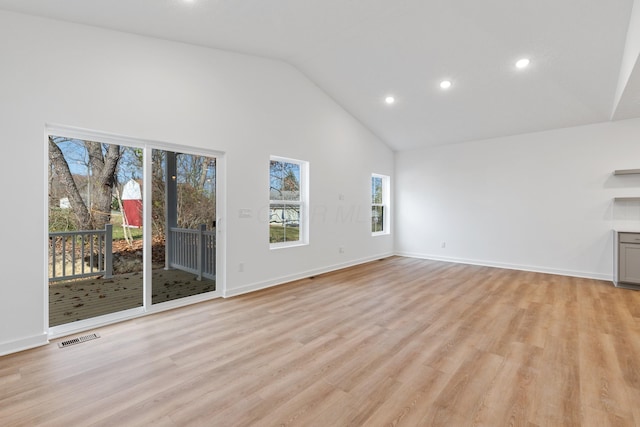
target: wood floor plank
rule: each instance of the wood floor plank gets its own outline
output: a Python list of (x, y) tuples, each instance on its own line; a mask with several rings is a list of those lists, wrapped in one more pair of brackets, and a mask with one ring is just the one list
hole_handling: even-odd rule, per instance
[(225, 425), (242, 426), (441, 426), (640, 426), (640, 332), (640, 292), (622, 289), (604, 281), (398, 257), (392, 257), (237, 297), (209, 301), (100, 328), (100, 339), (61, 349), (54, 344), (0, 358), (0, 426), (76, 425), (177, 426)]

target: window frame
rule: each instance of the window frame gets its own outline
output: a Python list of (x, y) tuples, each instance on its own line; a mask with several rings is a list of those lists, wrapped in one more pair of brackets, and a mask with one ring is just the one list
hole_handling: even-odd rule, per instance
[[(372, 221), (370, 226), (371, 236), (377, 236), (388, 235), (391, 233), (390, 228), (390, 177), (387, 175), (372, 173), (370, 178), (371, 216)], [(373, 231), (373, 209), (381, 206), (383, 214), (382, 224), (382, 230), (378, 231)], [(377, 178), (381, 180), (381, 188), (382, 192), (381, 203), (374, 203), (374, 185), (373, 180)]]
[[(303, 160), (271, 155), (269, 161), (269, 205), (268, 209), (269, 213), (268, 223), (269, 231), (269, 245), (270, 249), (277, 249), (309, 245), (309, 190), (309, 162)], [(278, 162), (294, 164), (298, 166), (300, 175), (299, 178), (299, 200), (271, 200), (271, 162)], [(270, 242), (271, 230), (271, 211), (273, 205), (288, 205), (297, 207), (298, 211), (298, 225), (299, 239), (294, 241), (274, 242)]]

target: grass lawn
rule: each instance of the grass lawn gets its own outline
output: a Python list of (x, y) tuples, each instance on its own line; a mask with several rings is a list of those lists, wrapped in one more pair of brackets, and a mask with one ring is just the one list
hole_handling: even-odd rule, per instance
[[(122, 220), (123, 222), (122, 214), (118, 212), (113, 212), (111, 216), (111, 223), (113, 226), (113, 240), (124, 240), (124, 231), (122, 227)], [(133, 240), (141, 239), (143, 235), (143, 228), (130, 228), (131, 233)]]
[(299, 227), (286, 227), (272, 224), (270, 227), (270, 243), (275, 243), (289, 241), (299, 241)]

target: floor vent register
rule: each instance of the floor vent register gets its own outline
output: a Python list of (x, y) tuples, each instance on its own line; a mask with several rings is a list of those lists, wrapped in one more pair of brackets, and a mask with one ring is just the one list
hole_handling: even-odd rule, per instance
[(92, 334), (83, 336), (64, 341), (58, 343), (58, 347), (61, 348), (69, 347), (70, 346), (99, 338), (100, 338), (100, 334), (94, 333)]

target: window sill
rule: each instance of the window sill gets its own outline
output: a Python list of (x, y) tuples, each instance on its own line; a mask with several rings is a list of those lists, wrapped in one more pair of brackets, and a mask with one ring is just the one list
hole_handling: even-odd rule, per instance
[(304, 242), (293, 242), (291, 243), (270, 243), (270, 250), (276, 250), (290, 248), (305, 246), (308, 246), (308, 243)]

